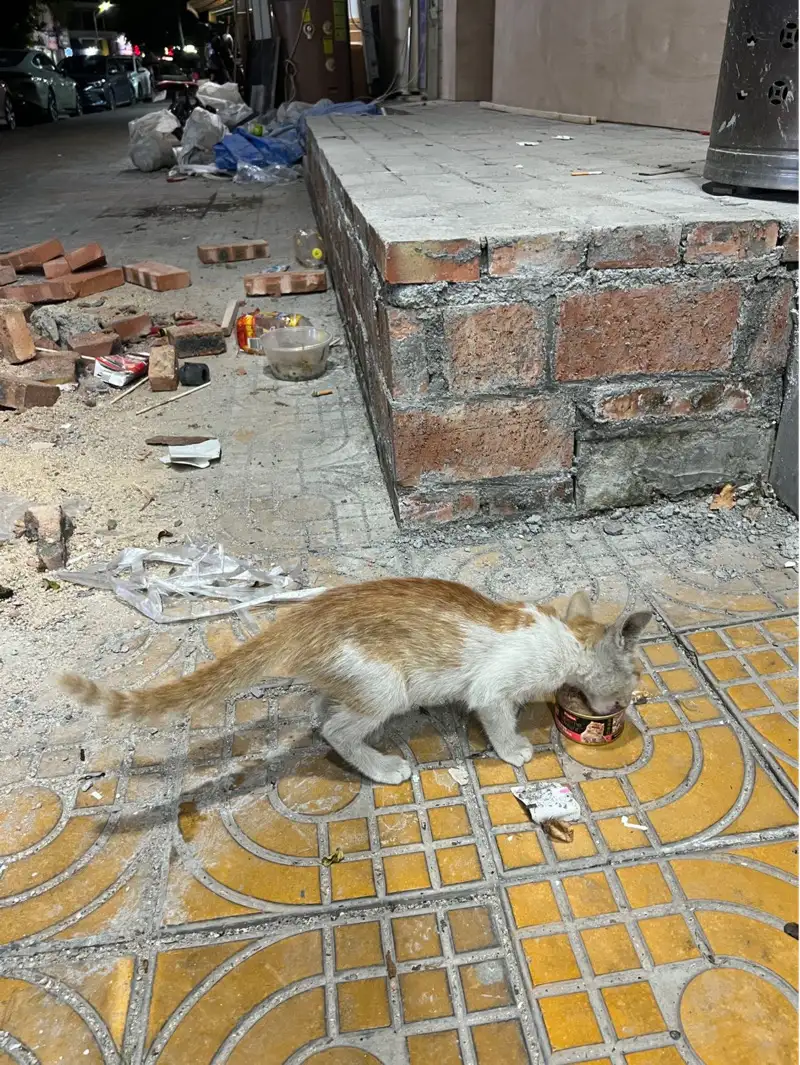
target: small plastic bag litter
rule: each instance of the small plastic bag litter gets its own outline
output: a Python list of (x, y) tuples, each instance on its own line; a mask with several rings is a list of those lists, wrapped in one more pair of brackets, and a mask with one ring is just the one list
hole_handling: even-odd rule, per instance
[(580, 807), (568, 787), (561, 784), (548, 782), (511, 788), (512, 794), (527, 808), (533, 823), (544, 824), (550, 821), (578, 821), (581, 816)]
[(267, 185), (287, 184), (298, 180), (301, 175), (298, 169), (292, 166), (283, 166), (278, 164), (265, 166), (258, 166), (244, 162), (240, 160), (237, 165), (233, 179), (233, 183), (261, 183)]
[(120, 599), (154, 622), (167, 623), (219, 616), (270, 603), (305, 599), (319, 594), (324, 588), (300, 589), (294, 577), (278, 565), (264, 572), (226, 553), (221, 545), (188, 544), (165, 549), (126, 548), (111, 561), (94, 564), (81, 571), (60, 570), (53, 574), (63, 580), (87, 587), (111, 591)]

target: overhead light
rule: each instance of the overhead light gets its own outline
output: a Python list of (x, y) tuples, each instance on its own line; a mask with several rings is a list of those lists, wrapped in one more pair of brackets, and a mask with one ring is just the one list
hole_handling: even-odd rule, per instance
[(190, 43), (183, 46), (183, 52), (190, 54), (197, 54), (197, 47), (193, 44)]
[(99, 54), (99, 48), (92, 46), (86, 48), (81, 51), (84, 56), (93, 56)]
[(97, 12), (101, 14), (107, 11), (115, 5), (108, 0), (104, 0), (97, 6)]

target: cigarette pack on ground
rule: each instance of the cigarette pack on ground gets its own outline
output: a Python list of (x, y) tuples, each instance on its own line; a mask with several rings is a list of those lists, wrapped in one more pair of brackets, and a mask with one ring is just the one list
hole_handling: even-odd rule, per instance
[(111, 355), (95, 359), (94, 376), (104, 381), (113, 387), (122, 388), (146, 374), (148, 369), (148, 356), (141, 354), (134, 355)]

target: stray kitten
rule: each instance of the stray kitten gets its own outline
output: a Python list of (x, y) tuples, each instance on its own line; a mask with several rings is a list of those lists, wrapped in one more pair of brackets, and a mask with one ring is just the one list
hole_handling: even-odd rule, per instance
[(224, 699), (267, 677), (297, 677), (319, 689), (327, 714), (321, 734), (340, 756), (374, 781), (393, 785), (409, 778), (412, 769), (405, 759), (380, 753), (366, 742), (387, 720), (416, 706), (458, 701), (476, 713), (497, 756), (518, 767), (532, 758), (532, 745), (517, 731), (516, 709), (527, 700), (545, 697), (566, 683), (581, 690), (594, 712), (604, 715), (629, 704), (636, 677), (634, 647), (652, 614), (640, 611), (607, 626), (592, 620), (590, 604), (584, 592), (573, 595), (563, 621), (547, 606), (494, 602), (464, 585), (435, 579), (388, 579), (330, 589), (287, 611), (260, 635), (188, 677), (152, 689), (123, 693), (105, 689), (74, 674), (60, 678), (62, 688), (83, 703), (103, 705), (112, 716), (163, 712), (180, 713)]

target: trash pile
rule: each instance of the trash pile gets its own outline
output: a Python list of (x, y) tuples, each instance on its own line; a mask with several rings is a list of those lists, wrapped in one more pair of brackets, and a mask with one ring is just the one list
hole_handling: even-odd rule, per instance
[(255, 115), (242, 98), (235, 83), (220, 85), (202, 80), (196, 88), (196, 103), (183, 124), (175, 111), (167, 109), (149, 113), (129, 123), (130, 159), (137, 168), (146, 172), (169, 168), (168, 179), (173, 181), (192, 176), (231, 178), (238, 183), (279, 184), (297, 180), (300, 175), (299, 165), (305, 150), (308, 117), (333, 113), (373, 115), (381, 112), (379, 105), (357, 102), (335, 103), (325, 98), (312, 105), (295, 101), (265, 115)]

